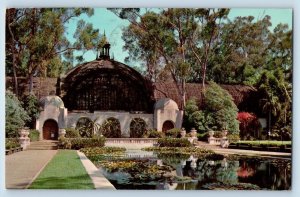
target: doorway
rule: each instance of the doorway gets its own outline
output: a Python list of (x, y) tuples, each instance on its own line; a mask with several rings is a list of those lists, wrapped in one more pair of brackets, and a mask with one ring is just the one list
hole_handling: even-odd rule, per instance
[(46, 140), (58, 140), (58, 125), (56, 121), (51, 119), (49, 119), (45, 121), (43, 127), (43, 139)]

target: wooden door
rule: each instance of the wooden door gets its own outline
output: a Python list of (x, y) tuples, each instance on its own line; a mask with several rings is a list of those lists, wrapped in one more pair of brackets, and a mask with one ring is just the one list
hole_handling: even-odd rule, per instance
[(46, 140), (57, 140), (58, 138), (58, 125), (56, 121), (54, 120), (49, 120), (45, 121), (43, 128), (43, 139)]

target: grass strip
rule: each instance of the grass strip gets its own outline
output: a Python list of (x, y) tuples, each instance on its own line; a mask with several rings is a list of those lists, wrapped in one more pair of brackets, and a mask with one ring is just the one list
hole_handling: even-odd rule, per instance
[(236, 143), (240, 144), (244, 144), (259, 145), (268, 145), (273, 146), (271, 145), (275, 146), (286, 145), (291, 145), (291, 141), (274, 141), (260, 140), (262, 141), (256, 140), (258, 141), (240, 141)]
[(33, 182), (29, 189), (94, 189), (93, 183), (90, 177), (87, 173), (76, 151), (72, 150), (59, 150), (57, 154), (53, 158), (47, 165), (37, 178)]

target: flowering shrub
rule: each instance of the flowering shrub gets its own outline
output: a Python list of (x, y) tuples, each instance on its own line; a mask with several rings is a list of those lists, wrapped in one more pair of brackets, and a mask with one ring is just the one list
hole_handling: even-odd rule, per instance
[(239, 128), (240, 126), (240, 137), (243, 139), (249, 139), (254, 137), (258, 138), (259, 136), (259, 131), (261, 128), (261, 126), (259, 122), (257, 117), (254, 114), (246, 112), (239, 112), (237, 118), (237, 119), (240, 123)]

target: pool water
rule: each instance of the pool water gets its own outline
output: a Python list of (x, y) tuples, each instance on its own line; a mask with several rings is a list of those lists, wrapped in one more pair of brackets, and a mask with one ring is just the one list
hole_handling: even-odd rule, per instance
[[(162, 179), (157, 180), (142, 180), (133, 178), (140, 175), (127, 173), (121, 170), (109, 172), (102, 168), (104, 174), (117, 189), (141, 189), (164, 190), (210, 190), (214, 189), (221, 190), (231, 190), (235, 189), (246, 190), (291, 190), (291, 160), (282, 158), (263, 158), (239, 156), (225, 156), (225, 158), (216, 158), (206, 159), (196, 158), (191, 155), (185, 155), (181, 157), (163, 154), (164, 155), (151, 153), (136, 152), (132, 153), (128, 152), (125, 155), (114, 161), (123, 160), (129, 161), (145, 160), (145, 162), (154, 164), (160, 166), (172, 166), (171, 177), (166, 176)], [(172, 176), (176, 176), (175, 180)]]

